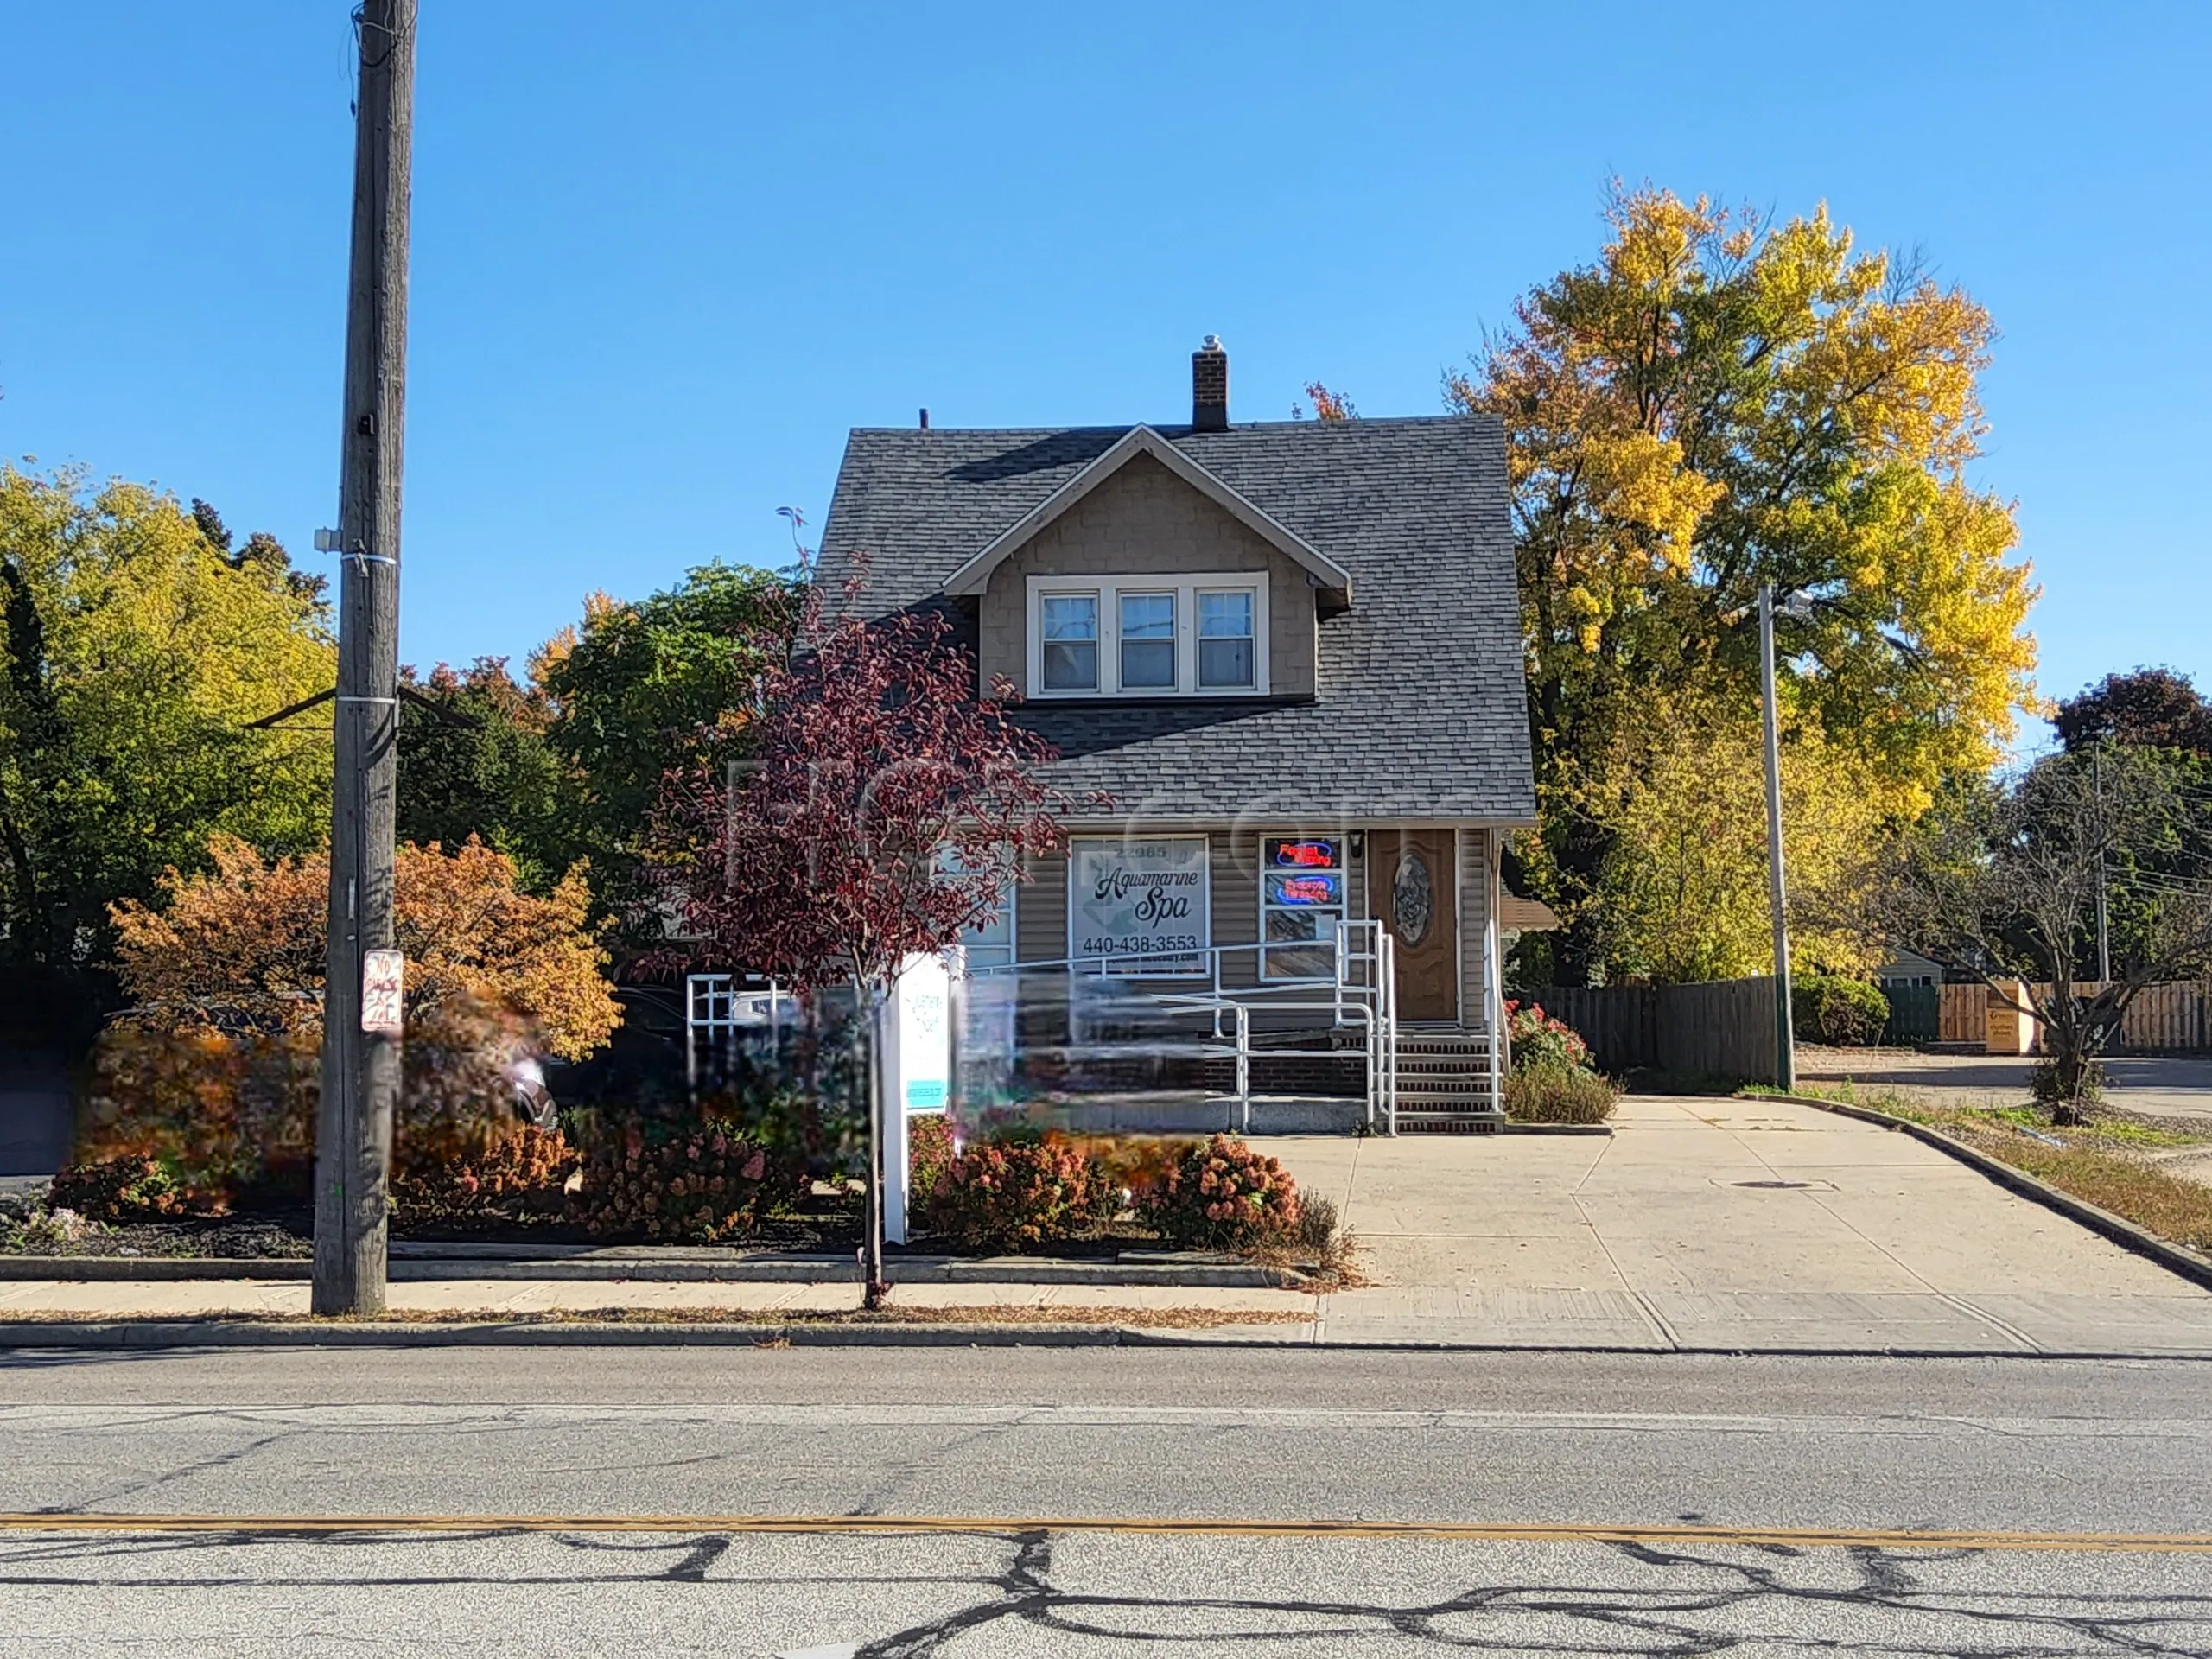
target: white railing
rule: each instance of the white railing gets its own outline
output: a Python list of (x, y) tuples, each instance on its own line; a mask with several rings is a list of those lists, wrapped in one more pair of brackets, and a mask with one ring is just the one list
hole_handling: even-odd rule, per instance
[[(970, 978), (1052, 973), (1137, 982), (1205, 980), (1204, 987), (1150, 992), (1154, 1003), (1172, 1013), (1208, 1016), (1211, 1039), (1186, 1051), (1200, 1058), (1234, 1058), (1239, 1128), (1249, 1130), (1251, 1113), (1252, 1013), (1326, 1013), (1332, 1029), (1360, 1029), (1366, 1069), (1366, 1118), (1369, 1127), (1395, 1135), (1397, 1125), (1397, 1033), (1394, 942), (1380, 921), (1363, 918), (1334, 923), (1332, 973), (1325, 976), (1268, 977), (1267, 951), (1285, 950), (1283, 942), (1220, 945), (1150, 955), (1112, 954), (969, 966)], [(1242, 971), (1224, 972), (1231, 958), (1251, 960), (1249, 982)], [(1158, 1045), (1122, 1044), (1133, 1054)], [(1109, 1042), (1098, 1046), (1109, 1053), (1117, 1046)]]

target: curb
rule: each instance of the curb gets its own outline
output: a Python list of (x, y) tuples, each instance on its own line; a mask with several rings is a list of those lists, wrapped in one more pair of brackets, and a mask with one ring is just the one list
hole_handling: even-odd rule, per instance
[(754, 1322), (646, 1324), (626, 1322), (317, 1323), (207, 1319), (105, 1321), (0, 1321), (0, 1349), (124, 1351), (190, 1348), (433, 1348), (494, 1345), (505, 1346), (1114, 1346), (1139, 1336), (1133, 1329), (1109, 1325), (848, 1325)]
[[(394, 1252), (387, 1273), (391, 1282), (419, 1282), (467, 1279), (564, 1281), (858, 1283), (860, 1276), (853, 1257), (839, 1255), (720, 1260), (645, 1252), (632, 1255), (437, 1255)], [(1236, 1262), (1100, 1261), (1045, 1258), (965, 1258), (918, 1256), (887, 1262), (887, 1281), (894, 1285), (992, 1283), (1184, 1288), (1300, 1288), (1305, 1281), (1300, 1274)], [(298, 1281), (312, 1277), (312, 1262), (305, 1258), (229, 1258), (0, 1255), (0, 1281), (137, 1281), (165, 1282), (209, 1280)]]
[(2212, 1260), (2156, 1236), (2139, 1224), (2063, 1191), (1936, 1129), (1856, 1104), (1800, 1095), (1770, 1094), (1752, 1097), (1807, 1105), (1911, 1136), (1968, 1165), (2002, 1187), (2061, 1214), (2132, 1252), (2145, 1256), (2197, 1285), (2212, 1290)]
[(1870, 1358), (1898, 1360), (2145, 1361), (2212, 1364), (2212, 1354), (2121, 1349), (2034, 1351), (1908, 1346), (1640, 1346), (1410, 1341), (1319, 1341), (1310, 1329), (1294, 1336), (1224, 1336), (1216, 1329), (1084, 1325), (667, 1323), (609, 1322), (319, 1323), (209, 1319), (0, 1322), (0, 1354), (12, 1350), (111, 1352), (195, 1349), (409, 1349), (492, 1346), (998, 1348), (1178, 1347), (1297, 1349), (1317, 1352), (1526, 1353), (1647, 1357)]

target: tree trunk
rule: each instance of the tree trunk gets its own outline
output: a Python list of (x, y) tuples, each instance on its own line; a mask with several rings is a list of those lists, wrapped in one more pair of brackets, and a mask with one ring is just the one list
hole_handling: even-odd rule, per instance
[(859, 1004), (869, 1012), (864, 1036), (868, 1044), (868, 1206), (863, 1245), (864, 1308), (872, 1311), (883, 1306), (890, 1289), (883, 1276), (884, 1228), (884, 1117), (887, 1109), (880, 1030), (884, 1014), (880, 990), (862, 991)]
[[(1558, 832), (1548, 835), (1563, 896), (1585, 900), (1597, 889), (1599, 874), (1613, 843), (1611, 835), (1578, 815), (1569, 817)], [(1604, 964), (1604, 945), (1600, 919), (1584, 906), (1578, 906), (1553, 937), (1554, 982), (1565, 988), (1592, 985)]]

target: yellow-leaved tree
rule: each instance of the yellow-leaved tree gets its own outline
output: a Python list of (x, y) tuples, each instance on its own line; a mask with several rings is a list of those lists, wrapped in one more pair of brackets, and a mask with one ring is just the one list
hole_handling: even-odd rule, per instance
[[(1763, 734), (1756, 716), (1727, 718), (1710, 714), (1658, 719), (1622, 735), (1609, 772), (1613, 780), (1587, 807), (1612, 839), (1609, 855), (1583, 910), (1598, 934), (1610, 974), (1676, 983), (1766, 974), (1771, 963)], [(1866, 762), (1827, 744), (1816, 726), (1801, 723), (1784, 730), (1780, 765), (1794, 956), (1800, 966), (1842, 974), (1864, 974), (1882, 960), (1878, 930), (1868, 907), (1884, 842), (1884, 808)]]
[(256, 730), (251, 722), (333, 685), (336, 658), (317, 581), (293, 573), (280, 545), (261, 535), (234, 553), (217, 517), (143, 486), (118, 481), (92, 491), (79, 473), (37, 475), (0, 466), (0, 963), (64, 974), (105, 954), (111, 902), (152, 898), (165, 867), (204, 868), (210, 835), (233, 835), (273, 852), (308, 850), (326, 834), (332, 757), (327, 730)]
[[(2017, 537), (2012, 509), (1968, 478), (1985, 426), (1976, 385), (1994, 336), (1989, 315), (1968, 296), (1880, 252), (1861, 252), (1823, 209), (1777, 224), (1649, 188), (1615, 191), (1606, 212), (1611, 234), (1596, 260), (1535, 289), (1471, 372), (1448, 384), (1454, 406), (1500, 417), (1508, 440), (1541, 827), (1518, 849), (1525, 879), (1565, 917), (1548, 976), (1572, 984), (1672, 958), (1650, 932), (1656, 910), (1603, 900), (1606, 882), (1621, 880), (1624, 830), (1653, 800), (1648, 746), (1627, 741), (1662, 704), (1755, 711), (1758, 655), (1753, 606), (1762, 583), (1815, 597), (1810, 614), (1780, 621), (1785, 700), (1805, 744), (1896, 824), (1919, 813), (1944, 779), (1986, 768), (2033, 702), (2029, 571), (2009, 557)], [(1731, 887), (1731, 906), (1758, 892)]]

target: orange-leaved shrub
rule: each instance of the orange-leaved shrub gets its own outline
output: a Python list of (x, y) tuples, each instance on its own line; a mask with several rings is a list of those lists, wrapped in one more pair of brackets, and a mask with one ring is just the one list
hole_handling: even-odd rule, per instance
[(90, 1193), (105, 1186), (115, 1195), (105, 1209), (81, 1211), (107, 1221), (138, 1218), (124, 1194), (137, 1183), (130, 1173), (151, 1162), (162, 1170), (169, 1197), (158, 1213), (226, 1214), (243, 1199), (306, 1202), (311, 1175), (319, 1073), (318, 1046), (313, 1033), (298, 1030), (229, 1033), (209, 1028), (162, 1032), (119, 1024), (100, 1037), (67, 1185)]
[(805, 1182), (804, 1162), (764, 1145), (735, 1123), (709, 1120), (683, 1126), (652, 1126), (632, 1121), (596, 1134), (588, 1144), (575, 1214), (595, 1237), (637, 1237), (662, 1243), (713, 1243), (752, 1231), (774, 1204), (798, 1196)]
[[(437, 1012), (457, 1006), (508, 1010), (529, 1023), (534, 1039), (552, 1053), (576, 1060), (595, 1050), (620, 1024), (622, 1012), (602, 971), (607, 958), (589, 918), (590, 898), (581, 865), (543, 896), (522, 890), (513, 861), (473, 838), (449, 854), (435, 843), (398, 849), (395, 868), (395, 940), (406, 957), (404, 1014), (410, 1036)], [(134, 1005), (119, 1020), (160, 1032), (208, 1027), (228, 1031), (321, 1027), (329, 871), (327, 852), (269, 863), (242, 841), (217, 836), (209, 844), (210, 874), (167, 873), (158, 907), (126, 900), (112, 906), (119, 974)]]
[(403, 1160), (391, 1181), (391, 1194), (397, 1218), (401, 1221), (517, 1219), (558, 1215), (566, 1205), (568, 1183), (579, 1169), (579, 1155), (558, 1128), (541, 1128), (529, 1122), (512, 1122), (493, 1131), (481, 1145), (464, 1149), (450, 1160)]
[(1139, 1215), (1170, 1243), (1185, 1248), (1245, 1249), (1281, 1239), (1298, 1226), (1301, 1209), (1294, 1179), (1276, 1159), (1256, 1152), (1243, 1141), (1217, 1134), (1206, 1141), (1190, 1143), (1167, 1168), (1164, 1179), (1139, 1196)]
[(1118, 1192), (1103, 1170), (1080, 1146), (1048, 1138), (976, 1143), (947, 1161), (931, 1189), (918, 1195), (917, 1217), (929, 1231), (964, 1249), (1003, 1252), (1075, 1237), (1112, 1218)]
[[(101, 1034), (69, 1178), (72, 1190), (115, 1194), (104, 1206), (79, 1211), (103, 1220), (134, 1220), (148, 1213), (220, 1215), (241, 1209), (299, 1206), (309, 1203), (320, 1080), (319, 1033), (309, 1025), (229, 1033), (207, 1027), (162, 1030), (120, 1022)], [(524, 1043), (519, 1020), (457, 997), (415, 1018), (406, 1033), (394, 1135), (394, 1181), (440, 1180), (442, 1173), (485, 1154), (513, 1129), (507, 1063)], [(161, 1203), (149, 1205), (143, 1166), (160, 1169)]]

